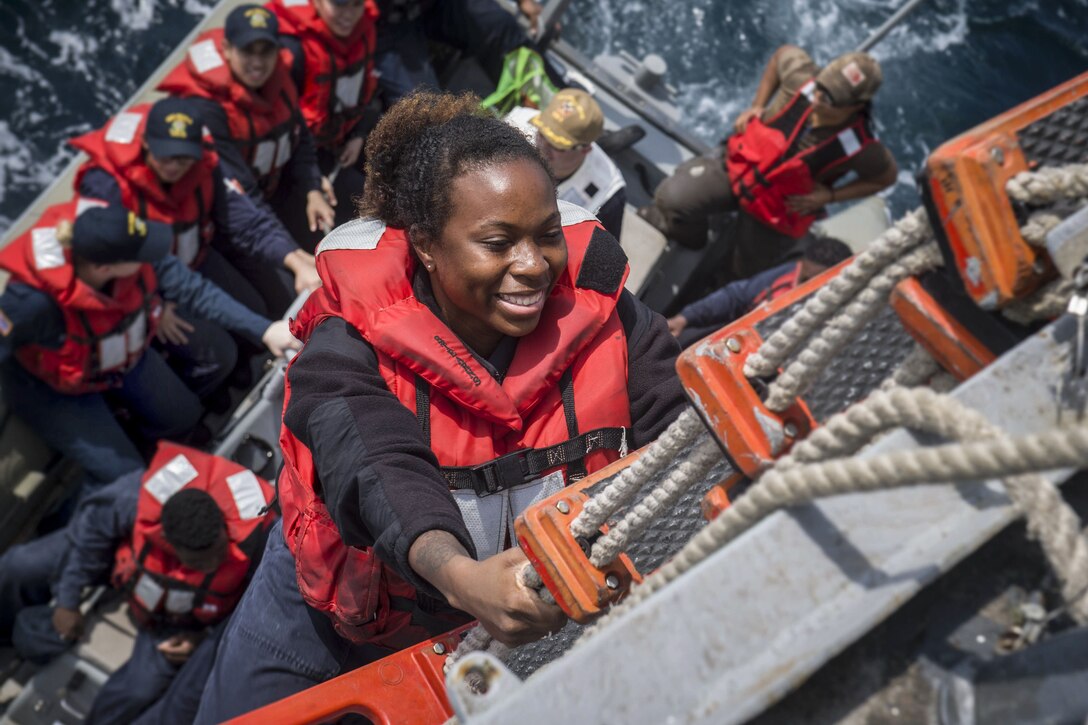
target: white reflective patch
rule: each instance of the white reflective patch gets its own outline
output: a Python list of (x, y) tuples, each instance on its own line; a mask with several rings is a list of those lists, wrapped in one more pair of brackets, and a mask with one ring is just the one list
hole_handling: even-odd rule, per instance
[(860, 140), (853, 129), (846, 129), (838, 134), (838, 139), (844, 151), (847, 156), (852, 156), (860, 150), (861, 146)]
[(106, 202), (95, 199), (91, 199), (83, 197), (77, 197), (76, 214), (77, 217), (89, 209), (94, 208), (103, 208), (109, 206)]
[(165, 590), (147, 574), (141, 574), (133, 590), (133, 594), (143, 607), (149, 611), (155, 611), (162, 599)]
[(186, 614), (192, 611), (195, 600), (195, 592), (191, 591), (174, 589), (170, 589), (166, 591), (165, 611), (171, 614)]
[(225, 65), (224, 61), (215, 45), (214, 40), (209, 39), (192, 45), (189, 50), (190, 59), (197, 71), (202, 74), (214, 69)]
[(126, 343), (126, 336), (123, 332), (99, 339), (99, 369), (103, 372), (114, 370), (123, 367), (128, 358)]
[(596, 220), (596, 216), (585, 209), (569, 202), (560, 199), (558, 202), (558, 207), (561, 214), (561, 225), (567, 226), (591, 220)]
[(174, 494), (197, 477), (198, 473), (191, 463), (184, 454), (178, 454), (154, 474), (145, 484), (146, 489), (160, 504), (164, 504)]
[(65, 262), (64, 251), (56, 236), (56, 231), (54, 227), (41, 227), (33, 229), (31, 233), (32, 245), (36, 268), (42, 271), (63, 266)]
[(133, 355), (142, 351), (146, 340), (147, 324), (146, 313), (142, 309), (133, 321), (129, 326), (126, 332), (127, 351), (128, 355)]
[(275, 168), (281, 167), (290, 160), (292, 154), (291, 133), (284, 133), (278, 138), (275, 162)]
[(592, 199), (580, 189), (572, 186), (568, 186), (564, 188), (560, 185), (559, 199), (569, 203), (583, 208), (588, 207), (591, 203)]
[(283, 6), (288, 7), (296, 7), (309, 6), (311, 1), (312, 0), (281, 0)]
[(363, 79), (365, 69), (359, 69), (355, 74), (338, 78), (336, 85), (336, 96), (342, 107), (347, 108), (353, 108), (357, 106), (359, 102)]
[(806, 97), (809, 102), (813, 102), (816, 88), (815, 80), (811, 80), (801, 87), (800, 92)]
[(253, 161), (253, 166), (259, 176), (267, 175), (272, 169), (276, 154), (276, 141), (268, 140), (259, 143), (255, 149)]
[(190, 266), (195, 259), (198, 253), (200, 245), (200, 237), (198, 228), (195, 225), (175, 234), (175, 255), (185, 266)]
[(460, 510), (467, 529), (472, 537), (476, 550), (476, 560), (481, 561), (502, 551), (506, 538), (508, 516), (507, 511), (509, 503), (505, 492), (480, 497), (472, 490), (455, 490), (451, 492)]
[(131, 143), (135, 139), (136, 133), (143, 117), (140, 113), (123, 112), (116, 115), (107, 130), (105, 141), (110, 142), (126, 144)]
[(267, 503), (264, 492), (259, 481), (253, 473), (247, 470), (227, 477), (226, 481), (231, 492), (240, 519), (245, 520), (255, 518), (259, 515)]
[(371, 218), (364, 218), (351, 221), (338, 227), (325, 237), (317, 248), (315, 255), (326, 251), (341, 250), (368, 250), (376, 248), (386, 229), (385, 224), (379, 220)]

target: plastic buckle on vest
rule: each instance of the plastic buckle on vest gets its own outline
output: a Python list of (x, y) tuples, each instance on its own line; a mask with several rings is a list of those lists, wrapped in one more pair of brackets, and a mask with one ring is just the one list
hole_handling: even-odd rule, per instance
[(472, 467), (472, 486), (477, 495), (483, 497), (523, 483), (529, 477), (529, 469), (526, 450), (520, 450), (509, 453), (487, 462)]

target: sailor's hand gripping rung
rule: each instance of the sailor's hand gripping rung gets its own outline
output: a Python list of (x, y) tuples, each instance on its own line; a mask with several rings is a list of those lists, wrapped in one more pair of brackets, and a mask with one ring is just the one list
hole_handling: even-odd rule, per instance
[(587, 490), (604, 480), (615, 475), (636, 461), (641, 454), (641, 449), (526, 509), (515, 521), (515, 530), (520, 546), (563, 611), (573, 620), (584, 623), (595, 618), (612, 603), (626, 595), (632, 584), (641, 581), (641, 576), (625, 553), (600, 569), (592, 565), (587, 555), (594, 541), (578, 539), (571, 533), (570, 526), (582, 511), (589, 497)]

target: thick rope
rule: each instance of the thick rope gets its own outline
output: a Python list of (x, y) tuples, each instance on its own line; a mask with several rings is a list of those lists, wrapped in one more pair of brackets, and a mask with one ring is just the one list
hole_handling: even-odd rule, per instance
[(593, 566), (600, 568), (615, 560), (627, 547), (630, 541), (641, 535), (649, 524), (663, 512), (673, 507), (680, 497), (694, 485), (704, 480), (711, 468), (723, 458), (721, 450), (715, 439), (708, 434), (692, 453), (671, 470), (667, 478), (628, 511), (622, 520), (610, 527), (608, 532), (594, 543), (590, 553), (589, 561)]
[(1034, 247), (1045, 249), (1047, 234), (1062, 222), (1063, 217), (1048, 211), (1040, 211), (1032, 214), (1025, 225), (1020, 228), (1020, 233), (1023, 239)]
[(838, 429), (845, 440), (816, 440), (819, 429), (718, 517), (695, 536), (676, 556), (629, 593), (628, 597), (584, 635), (583, 640), (666, 585), (774, 511), (830, 495), (934, 482), (973, 481), (1016, 474), (1005, 482), (1011, 498), (1027, 516), (1030, 535), (1037, 537), (1062, 583), (1062, 589), (1077, 621), (1088, 621), (1088, 543), (1081, 534), (1079, 520), (1054, 486), (1041, 477), (1019, 475), (1031, 471), (1084, 466), (1088, 461), (1088, 428), (1063, 429), (1012, 440), (1001, 435), (988, 441), (947, 445), (909, 451), (900, 451), (866, 459), (835, 460), (794, 466), (798, 456), (818, 458), (854, 450), (868, 436), (897, 425), (898, 420), (917, 429), (952, 437), (996, 434), (980, 414), (924, 388), (874, 393), (871, 398), (827, 422), (828, 438)]
[(930, 243), (913, 250), (889, 265), (870, 280), (869, 284), (854, 297), (808, 344), (770, 385), (765, 405), (769, 410), (780, 412), (789, 407), (797, 397), (805, 392), (850, 339), (878, 314), (887, 303), (890, 291), (905, 278), (941, 264), (941, 256), (935, 244)]
[(816, 329), (834, 314), (875, 276), (890, 263), (931, 236), (931, 229), (924, 210), (919, 208), (904, 216), (863, 251), (840, 273), (807, 299), (802, 308), (788, 320), (762, 344), (760, 350), (747, 359), (744, 372), (747, 377), (765, 377), (773, 375), (790, 354)]
[(1066, 311), (1071, 297), (1074, 291), (1074, 285), (1072, 281), (1064, 278), (1059, 278), (1049, 283), (1035, 292), (1032, 296), (1022, 300), (1016, 300), (1002, 309), (1002, 313), (1010, 320), (1019, 324), (1026, 325), (1039, 320), (1053, 319)]
[(890, 376), (881, 383), (881, 390), (887, 391), (899, 387), (915, 387), (926, 383), (941, 370), (940, 366), (928, 351), (916, 342), (911, 351)]
[[(446, 657), (443, 667), (444, 674), (448, 675), (456, 662), (472, 652), (479, 651), (490, 651), (493, 645), (503, 646), (487, 632), (482, 625), (478, 625), (468, 631), (456, 649)], [(503, 656), (504, 652), (496, 656)]]
[(863, 401), (828, 419), (825, 424), (813, 430), (808, 437), (797, 442), (789, 453), (775, 462), (774, 471), (785, 471), (800, 465), (851, 455), (878, 435), (900, 426), (950, 439), (969, 439), (981, 437), (989, 428), (986, 418), (972, 409), (966, 408), (956, 416), (939, 416), (934, 413), (940, 396), (927, 388), (913, 389), (897, 387), (887, 391), (876, 391)]
[(586, 502), (582, 511), (571, 524), (571, 532), (577, 539), (593, 536), (597, 531), (618, 508), (629, 502), (646, 482), (673, 463), (680, 452), (694, 441), (697, 435), (706, 429), (692, 408), (688, 407), (666, 430), (661, 436), (646, 448), (637, 460), (610, 480), (603, 489)]
[(1088, 164), (1072, 164), (1064, 166), (1047, 166), (1034, 171), (1021, 172), (1007, 182), (1006, 189), (1009, 196), (1016, 201), (1036, 206), (1048, 205), (1062, 200), (1073, 199), (1088, 196)]

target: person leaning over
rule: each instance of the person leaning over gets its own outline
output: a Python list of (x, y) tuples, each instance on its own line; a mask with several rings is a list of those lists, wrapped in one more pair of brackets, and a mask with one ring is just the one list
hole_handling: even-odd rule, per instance
[(169, 73), (157, 89), (171, 95), (191, 98), (212, 137), (225, 175), (238, 181), (254, 201), (286, 216), (295, 210), (284, 208), (291, 191), (299, 191), (305, 198), (305, 217), (309, 232), (317, 231), (322, 225), (333, 226), (335, 215), (325, 196), (332, 193), (332, 185), (318, 171), (313, 140), (299, 109), (298, 94), (286, 60), (281, 56), (277, 17), (260, 5), (246, 4), (233, 8), (222, 29), (206, 31), (190, 46), (186, 59)]
[(0, 299), (0, 378), (7, 403), (49, 446), (80, 464), (87, 474), (86, 486), (102, 485), (144, 465), (137, 448), (121, 427), (102, 393), (109, 392), (128, 408), (145, 439), (183, 438), (197, 423), (203, 412), (200, 400), (149, 345), (158, 330), (164, 299), (177, 303), (279, 355), (298, 344), (283, 320), (273, 323), (242, 306), (168, 254), (173, 239), (170, 228), (160, 223), (146, 222), (120, 207), (95, 205), (75, 200), (48, 208), (32, 227), (0, 251), (0, 268), (12, 275)]
[[(120, 112), (103, 127), (71, 140), (69, 144), (90, 157), (78, 170), (74, 186), (81, 196), (123, 206), (142, 218), (170, 224), (174, 230), (173, 254), (257, 313), (280, 316), (300, 292), (319, 284), (312, 255), (301, 250), (272, 212), (255, 205), (238, 183), (225, 174), (212, 145), (205, 140), (199, 108), (192, 99), (167, 97), (151, 105), (138, 105)], [(168, 319), (179, 316), (173, 307), (166, 312)]]
[(707, 296), (684, 307), (679, 313), (668, 320), (669, 330), (684, 348), (748, 313), (763, 302), (773, 300), (794, 289), (815, 276), (849, 258), (853, 253), (845, 243), (831, 237), (812, 237), (805, 247), (803, 256), (799, 261), (786, 263), (761, 272), (749, 278), (732, 282)]
[(738, 278), (751, 276), (799, 253), (797, 242), (830, 203), (866, 198), (896, 183), (897, 169), (892, 153), (874, 137), (871, 127), (871, 101), (883, 81), (879, 63), (866, 53), (851, 53), (838, 57), (821, 70), (802, 49), (788, 45), (780, 47), (768, 62), (751, 107), (739, 115), (734, 125), (734, 133), (722, 146), (682, 164), (656, 188), (652, 205), (640, 209), (639, 214), (677, 243), (700, 249), (707, 241), (707, 215), (737, 209), (741, 210), (731, 236), (735, 242), (731, 272)]
[(126, 594), (129, 611), (138, 625), (132, 657), (103, 684), (84, 723), (191, 724), (225, 620), (236, 606), (258, 562), (275, 515), (267, 511), (275, 493), (272, 486), (232, 461), (175, 444), (162, 443), (146, 470), (133, 471), (85, 499), (67, 527), (9, 550), (0, 559), (0, 641), (12, 638), (20, 655), (37, 663), (53, 658), (82, 636), (85, 622), (79, 606), (86, 588), (109, 583)]
[(604, 120), (600, 105), (587, 93), (579, 89), (563, 89), (557, 93), (542, 111), (518, 106), (505, 117), (506, 121), (523, 131), (543, 155), (556, 179), (559, 198), (585, 208), (598, 217), (605, 229), (620, 239), (626, 195), (624, 178), (610, 157), (595, 143), (603, 131)]
[[(272, 533), (261, 565), (225, 634), (196, 722), (222, 722), (475, 618), (507, 645), (530, 641), (563, 626), (563, 613), (516, 583), (515, 574), (527, 561), (519, 548), (510, 549), (512, 518), (529, 504), (657, 437), (686, 405), (673, 365), (678, 349), (663, 320), (623, 290), (627, 262), (616, 240), (585, 210), (558, 200), (546, 162), (521, 132), (481, 111), (477, 97), (417, 93), (394, 106), (367, 139), (366, 217), (339, 228), (322, 243), (317, 257), (324, 284), (301, 311), (295, 329), (307, 342), (290, 367), (281, 443), (286, 460), (278, 488), (284, 519)], [(509, 455), (524, 456), (525, 476), (510, 472)]]
[[(437, 42), (449, 46), (474, 59), (494, 85), (499, 82), (505, 57), (517, 48), (530, 45), (530, 39), (511, 12), (495, 0), (375, 0), (378, 8), (376, 63), (380, 93), (386, 108), (414, 90), (421, 88), (435, 89), (439, 87), (437, 73), (431, 62), (431, 44)], [(542, 7), (536, 0), (516, 0), (517, 9), (530, 23), (530, 32), (536, 34)]]

